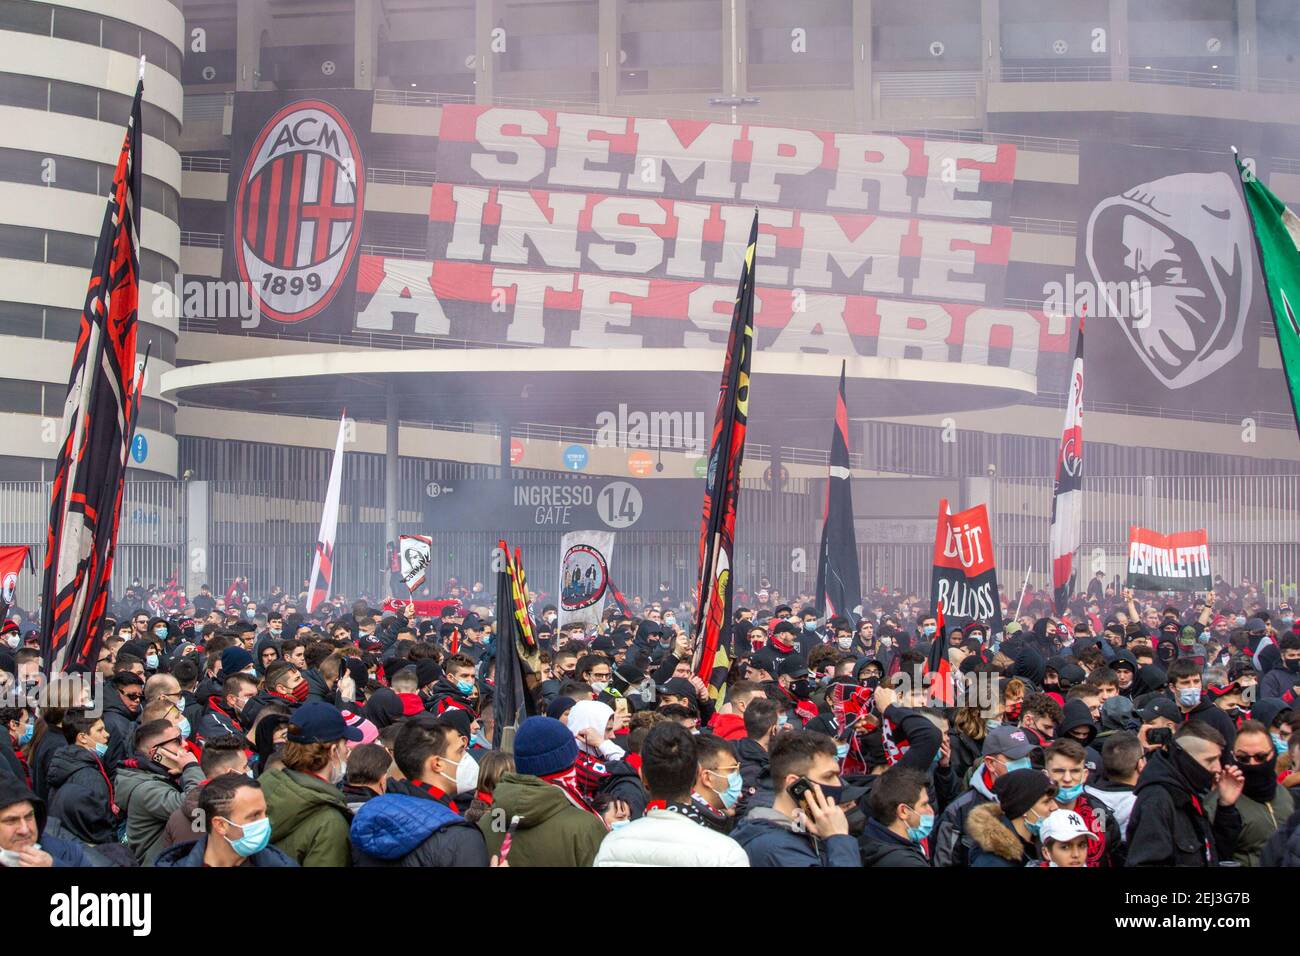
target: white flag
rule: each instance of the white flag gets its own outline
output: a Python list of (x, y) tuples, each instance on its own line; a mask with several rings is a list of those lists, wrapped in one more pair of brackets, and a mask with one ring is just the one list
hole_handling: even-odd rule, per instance
[(581, 623), (590, 630), (599, 624), (610, 589), (609, 566), (614, 544), (615, 533), (607, 531), (579, 531), (567, 533), (562, 540), (562, 557), (560, 573), (560, 600), (558, 625), (562, 628), (572, 623)]
[(432, 537), (423, 535), (401, 535), (399, 541), (399, 550), (401, 562), (401, 575), (413, 598), (417, 590), (424, 584), (432, 553)]
[(309, 613), (330, 598), (335, 543), (341, 488), (342, 462), (346, 420), (345, 412), (341, 419), (318, 538), (313, 561), (308, 592), (307, 609)]

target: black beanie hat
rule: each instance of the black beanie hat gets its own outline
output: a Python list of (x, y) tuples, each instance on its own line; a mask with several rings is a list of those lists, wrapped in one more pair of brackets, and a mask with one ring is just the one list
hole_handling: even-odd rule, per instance
[(1046, 794), (1055, 790), (1055, 786), (1042, 770), (1023, 769), (1007, 772), (995, 782), (992, 789), (1005, 816), (1011, 820), (1024, 816), (1026, 812)]

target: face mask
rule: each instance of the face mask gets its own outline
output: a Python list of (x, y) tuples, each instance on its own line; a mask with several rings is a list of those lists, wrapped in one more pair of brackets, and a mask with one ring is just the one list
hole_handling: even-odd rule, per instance
[(18, 741), (19, 746), (25, 746), (32, 738), (34, 734), (35, 724), (34, 720), (29, 720), (25, 725), (19, 736)]
[(1201, 692), (1200, 688), (1180, 688), (1177, 693), (1180, 705), (1186, 708), (1194, 708), (1200, 703), (1201, 697)]
[(457, 689), (463, 696), (468, 696), (473, 692), (475, 684), (471, 681), (457, 681), (456, 684)]
[[(479, 767), (476, 761), (466, 753), (459, 762), (453, 764), (456, 768), (455, 781), (456, 793), (468, 793), (476, 791), (479, 777)], [(443, 761), (448, 764), (452, 761)]]
[(1246, 623), (1246, 617), (1238, 615), (1235, 619), (1235, 623), (1237, 627), (1244, 627)]
[(675, 627), (676, 623), (675, 618), (671, 617), (666, 617), (662, 619), (662, 624), (667, 627)]
[[(726, 809), (731, 809), (736, 805), (742, 793), (743, 779), (740, 773), (737, 769), (727, 775), (727, 789), (723, 791), (714, 790), (718, 795)], [(717, 775), (711, 772), (711, 776)]]
[(251, 620), (255, 617), (256, 612), (255, 609), (248, 609), (245, 613), (247, 618)]
[(831, 786), (824, 784), (819, 784), (824, 796), (828, 802), (838, 805), (841, 799), (844, 788), (842, 785)]
[(619, 820), (611, 821), (610, 826), (611, 830), (618, 830), (632, 822), (631, 820), (624, 820)]
[(13, 633), (6, 637), (5, 642), (11, 649), (16, 649), (20, 646), (21, 638), (19, 634)]
[(881, 647), (887, 649), (892, 647), (893, 641), (892, 637), (886, 636), (882, 636), (878, 642)]
[(849, 745), (846, 741), (842, 743), (838, 743), (836, 748), (838, 760), (843, 761), (849, 751)]
[(908, 838), (913, 842), (918, 843), (925, 839), (932, 831), (936, 816), (932, 813), (930, 814), (919, 815), (919, 822), (916, 827), (908, 826), (907, 831)]
[(603, 693), (608, 687), (608, 682), (598, 681), (591, 683), (591, 687), (596, 695)]
[(1290, 673), (1295, 674), (1300, 673), (1300, 659), (1288, 659), (1283, 662), (1287, 671)]
[(154, 632), (155, 636), (161, 639), (165, 639), (168, 634), (168, 628), (164, 626), (155, 627)]
[(1039, 834), (1043, 821), (1041, 817), (1031, 822), (1026, 816), (1025, 820), (1026, 826), (1036, 838)]
[(852, 636), (844, 637), (837, 638), (837, 645), (841, 651), (848, 651), (852, 644)]
[(793, 682), (790, 686), (791, 693), (798, 699), (807, 699), (811, 692), (811, 685), (809, 680), (805, 678)]
[(271, 832), (271, 822), (269, 818), (264, 818), (255, 821), (251, 821), (240, 826), (242, 835), (239, 839), (235, 840), (225, 837), (227, 841), (239, 856), (246, 858), (256, 854), (265, 849), (270, 842)]
[(1083, 784), (1081, 783), (1071, 787), (1058, 789), (1056, 797), (1057, 802), (1063, 804), (1068, 803), (1078, 798), (1083, 793)]
[(159, 665), (159, 658), (157, 654), (148, 654), (145, 659), (146, 667), (152, 670), (156, 670)]
[(1031, 769), (1032, 764), (1030, 758), (1025, 757), (1019, 759), (1007, 762), (1006, 767), (1006, 772), (1010, 773), (1016, 770)]
[(94, 745), (94, 751), (97, 757), (102, 758), (108, 753), (108, 743), (95, 742)]
[(543, 619), (548, 623), (553, 624), (557, 617), (555, 614), (546, 614)]
[(936, 625), (924, 625), (922, 629), (924, 636), (931, 637), (936, 633)]
[(328, 778), (331, 785), (336, 786), (343, 781), (346, 774), (346, 763), (341, 763), (336, 760), (331, 760), (329, 767), (329, 771)]
[(1278, 754), (1287, 753), (1288, 749), (1285, 741), (1277, 734), (1270, 734), (1275, 749)]
[(816, 630), (817, 626), (816, 619), (812, 620), (806, 620), (803, 625), (805, 631), (812, 632)]
[(291, 692), (291, 696), (300, 702), (305, 701), (309, 693), (309, 686), (306, 680), (302, 680)]
[(1175, 766), (1195, 793), (1202, 795), (1208, 794), (1215, 782), (1215, 775), (1204, 767), (1176, 742), (1172, 748), (1172, 756)]

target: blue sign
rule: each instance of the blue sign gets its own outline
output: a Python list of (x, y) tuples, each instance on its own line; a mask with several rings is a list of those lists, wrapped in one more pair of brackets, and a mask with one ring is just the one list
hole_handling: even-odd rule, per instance
[(589, 459), (589, 454), (586, 448), (580, 445), (570, 445), (564, 450), (563, 457), (566, 469), (577, 471), (581, 470), (585, 468)]
[(148, 443), (146, 437), (142, 434), (137, 434), (134, 438), (131, 451), (132, 456), (137, 463), (142, 463), (148, 458)]

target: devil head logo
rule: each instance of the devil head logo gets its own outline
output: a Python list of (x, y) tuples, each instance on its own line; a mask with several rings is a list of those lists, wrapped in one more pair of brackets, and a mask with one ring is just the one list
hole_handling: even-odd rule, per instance
[[(1238, 186), (1227, 172), (1175, 174), (1144, 183), (1101, 201), (1093, 210), (1087, 226), (1086, 251), (1089, 268), (1113, 315), (1130, 317), (1119, 319), (1131, 345), (1151, 373), (1169, 389), (1179, 389), (1196, 383), (1229, 364), (1240, 353), (1252, 296), (1251, 241), (1246, 210)], [(1150, 310), (1136, 316), (1113, 299), (1136, 281), (1150, 284)]]

